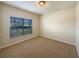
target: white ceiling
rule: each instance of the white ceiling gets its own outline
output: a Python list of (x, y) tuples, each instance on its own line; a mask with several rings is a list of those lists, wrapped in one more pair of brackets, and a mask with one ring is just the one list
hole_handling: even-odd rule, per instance
[(12, 6), (22, 9), (23, 9), (27, 11), (28, 11), (39, 14), (39, 15), (47, 13), (53, 11), (51, 12), (55, 11), (67, 8), (72, 7), (73, 7), (77, 4), (76, 3), (75, 1), (48, 1), (48, 7), (46, 8), (41, 8), (36, 5), (36, 1), (5, 1), (1, 2), (9, 5)]

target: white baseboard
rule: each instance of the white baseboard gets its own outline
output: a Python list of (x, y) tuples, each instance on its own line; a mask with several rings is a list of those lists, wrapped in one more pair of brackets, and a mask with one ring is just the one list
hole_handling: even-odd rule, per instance
[(1, 47), (0, 48), (0, 49), (5, 48), (10, 46), (21, 42), (26, 40), (34, 38), (39, 36), (38, 33), (37, 35), (31, 36), (25, 39), (16, 41), (8, 44)]
[(64, 41), (63, 41), (53, 37), (49, 34), (45, 35), (47, 34), (40, 34), (40, 36), (45, 37), (51, 39), (58, 41), (71, 45), (75, 46), (76, 45), (70, 42)]
[(56, 39), (58, 38), (51, 37), (50, 35), (42, 34), (37, 35), (39, 34), (36, 34), (36, 35), (28, 37), (28, 38), (21, 40), (19, 40), (15, 42), (13, 42), (9, 44), (5, 45), (1, 47), (0, 48), (0, 49), (13, 45), (26, 40), (34, 38), (40, 36), (52, 39), (62, 42), (66, 43), (67, 44), (74, 45), (74, 46), (76, 45), (69, 42), (60, 40)]

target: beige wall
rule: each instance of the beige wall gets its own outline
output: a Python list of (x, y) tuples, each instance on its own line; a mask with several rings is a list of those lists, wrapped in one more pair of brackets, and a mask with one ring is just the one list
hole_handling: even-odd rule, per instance
[(2, 44), (1, 33), (1, 4), (0, 6), (0, 48)]
[(41, 16), (40, 27), (41, 27), (40, 31), (41, 31), (40, 35), (50, 38), (60, 41), (70, 44), (75, 45), (75, 37), (74, 39), (75, 35), (74, 37), (75, 30), (74, 26), (75, 28), (75, 7), (71, 7), (73, 8), (69, 8), (67, 9), (61, 10), (54, 12), (49, 13)]
[[(2, 7), (3, 8), (0, 8), (1, 9), (2, 9), (1, 13), (2, 11), (2, 20), (1, 18), (2, 22), (2, 26), (1, 24), (2, 28), (2, 34), (3, 38), (2, 36), (3, 44), (2, 48), (3, 47), (4, 47), (8, 45), (12, 44), (16, 42), (21, 42), (19, 41), (27, 40), (27, 39), (35, 37), (39, 35), (39, 18), (40, 16), (36, 14), (35, 14), (25, 11), (12, 7), (2, 4), (0, 4)], [(33, 28), (33, 33), (31, 35), (25, 36), (21, 36), (17, 38), (11, 39), (10, 38), (10, 16), (20, 17), (25, 18), (31, 18), (32, 20), (33, 26), (32, 24)]]
[(76, 46), (78, 54), (79, 56), (79, 2), (77, 2), (76, 11), (76, 36), (75, 34), (76, 38), (75, 36), (76, 42)]
[[(54, 12), (49, 13), (41, 16), (41, 20), (40, 17), (40, 16), (36, 14), (31, 13), (26, 11), (23, 11), (23, 10), (12, 7), (2, 4), (0, 4), (0, 5), (2, 8), (0, 8), (0, 10), (2, 16), (0, 17), (2, 18), (1, 21), (0, 25), (2, 23), (1, 27), (0, 28), (2, 29), (0, 29), (2, 36), (1, 37), (2, 41), (0, 39), (0, 44), (2, 42), (3, 44), (2, 43), (3, 46), (2, 47), (8, 46), (8, 45), (16, 43), (21, 41), (26, 40), (30, 38), (32, 38), (38, 36), (39, 36), (39, 32), (40, 34), (41, 35), (49, 38), (54, 38), (56, 40), (68, 43), (74, 45), (75, 45), (75, 37), (74, 39), (75, 33), (74, 35), (75, 31), (75, 7), (70, 8), (62, 10), (61, 10)], [(25, 18), (32, 18), (33, 22), (33, 26), (32, 24), (33, 28), (33, 34), (31, 35), (25, 36), (21, 36), (17, 38), (11, 39), (10, 39), (9, 35), (10, 37), (9, 32), (10, 34), (9, 30), (10, 31), (9, 27), (10, 29), (10, 18), (8, 17), (13, 16)], [(40, 31), (39, 29), (40, 26)], [(1, 10), (2, 9), (2, 12)]]

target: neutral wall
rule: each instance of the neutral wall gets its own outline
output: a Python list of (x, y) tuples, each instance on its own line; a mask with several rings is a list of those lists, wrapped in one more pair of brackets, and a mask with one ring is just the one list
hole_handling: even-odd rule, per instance
[[(2, 32), (1, 30), (2, 34), (3, 38), (2, 36), (3, 44), (2, 48), (6, 46), (8, 46), (15, 43), (25, 40), (38, 36), (39, 36), (39, 20), (40, 16), (36, 14), (25, 11), (20, 9), (8, 6), (9, 5), (0, 4), (2, 8), (0, 8), (1, 9), (3, 10), (1, 12), (2, 16), (2, 20), (1, 18), (2, 22), (1, 20), (2, 26), (1, 24), (2, 28)], [(32, 23), (33, 28), (33, 33), (27, 36), (25, 35), (26, 36), (21, 36), (17, 38), (11, 39), (10, 38), (10, 16), (12, 16), (24, 18), (28, 18), (32, 19), (32, 20), (33, 25)]]
[(63, 42), (70, 44), (75, 45), (75, 37), (74, 39), (75, 35), (74, 37), (75, 29), (75, 7), (70, 7), (72, 8), (69, 8), (57, 11), (42, 15), (41, 17), (40, 24), (41, 29), (39, 30), (41, 31), (40, 35), (42, 35), (42, 36), (57, 40)]
[(77, 2), (76, 11), (76, 32), (75, 30), (76, 34), (75, 36), (76, 42), (76, 46), (78, 54), (79, 57), (79, 2)]
[(1, 33), (1, 5), (0, 7), (0, 48), (2, 44)]
[[(36, 14), (25, 11), (20, 9), (8, 6), (9, 5), (0, 4), (1, 8), (0, 9), (3, 9), (1, 10), (0, 11), (2, 13), (0, 13), (2, 16), (1, 15), (2, 20), (1, 18), (1, 24), (0, 22), (1, 26), (0, 28), (3, 30), (0, 30), (2, 35), (0, 35), (4, 37), (0, 38), (4, 41), (0, 41), (0, 43), (3, 42), (2, 47), (8, 46), (10, 44), (14, 44), (16, 41), (16, 43), (21, 41), (29, 39), (34, 37), (39, 36), (39, 32), (40, 32), (41, 36), (46, 36), (44, 37), (52, 38), (59, 41), (65, 42), (69, 44), (75, 45), (74, 35), (74, 31), (75, 27), (74, 29), (75, 25), (75, 7), (70, 8), (62, 10), (57, 11), (43, 15), (42, 15), (40, 20), (40, 16)], [(33, 34), (32, 35), (17, 37), (19, 38), (10, 39), (10, 34), (9, 36), (10, 31), (9, 33), (10, 29), (10, 18), (8, 17), (13, 16), (25, 18), (32, 18), (33, 22), (33, 26), (32, 24), (33, 28)], [(39, 26), (40, 26), (40, 30), (39, 31)]]

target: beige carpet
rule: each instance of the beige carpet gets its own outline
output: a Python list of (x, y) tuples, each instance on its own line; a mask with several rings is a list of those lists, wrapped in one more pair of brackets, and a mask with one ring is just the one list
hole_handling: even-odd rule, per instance
[(0, 57), (6, 57), (10, 58), (8, 57), (14, 58), (18, 57), (18, 58), (22, 57), (22, 58), (26, 57), (27, 59), (27, 57), (34, 58), (49, 58), (53, 57), (51, 58), (55, 57), (53, 58), (57, 57), (55, 58), (62, 57), (67, 57), (65, 58), (72, 57), (77, 57), (77, 53), (75, 47), (75, 46), (70, 45), (60, 42), (50, 39), (42, 37), (38, 37), (28, 40), (25, 41), (11, 46), (3, 49), (1, 50), (0, 51)]

